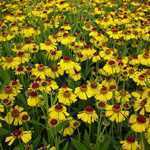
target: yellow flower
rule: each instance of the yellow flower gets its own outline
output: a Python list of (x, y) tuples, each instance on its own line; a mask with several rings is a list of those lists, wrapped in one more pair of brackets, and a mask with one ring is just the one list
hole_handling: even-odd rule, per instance
[(33, 73), (31, 74), (37, 78), (44, 79), (46, 79), (46, 77), (49, 77), (51, 73), (50, 67), (49, 69), (48, 67), (43, 65), (44, 64), (36, 64), (34, 69), (33, 67), (31, 73)]
[(128, 111), (124, 110), (122, 110), (122, 108), (120, 104), (118, 103), (117, 103), (113, 105), (106, 105), (105, 110), (106, 110), (106, 114), (105, 112), (106, 117), (107, 117), (112, 121), (117, 122), (115, 123), (119, 123), (123, 121), (128, 117), (129, 113)]
[(19, 59), (17, 58), (19, 57), (13, 57), (9, 56), (11, 57), (2, 57), (2, 60), (1, 65), (3, 69), (16, 69), (20, 63)]
[(14, 99), (17, 95), (18, 94), (16, 90), (15, 91), (15, 87), (14, 89), (12, 85), (6, 85), (0, 93), (0, 99), (5, 100), (3, 99), (7, 99), (14, 100)]
[(53, 91), (51, 90), (54, 90), (58, 89), (58, 87), (57, 83), (53, 80), (43, 80), (40, 82), (39, 89), (41, 92), (45, 92), (45, 93), (49, 94)]
[(137, 99), (134, 101), (134, 105), (132, 106), (134, 106), (134, 110), (137, 111), (141, 111), (139, 113), (143, 115), (147, 112), (148, 114), (150, 111), (150, 103), (149, 99), (145, 98), (143, 99)]
[(98, 88), (98, 83), (97, 85), (96, 81), (88, 81), (87, 88), (88, 86), (87, 90), (87, 94), (88, 98), (89, 98), (96, 95)]
[(63, 59), (60, 60), (59, 64), (62, 70), (63, 68), (64, 71), (69, 70), (74, 68), (75, 62), (73, 62), (69, 56), (64, 56)]
[(82, 100), (87, 100), (88, 96), (88, 92), (87, 88), (88, 88), (86, 84), (82, 84), (80, 87), (76, 87), (75, 90), (75, 94)]
[(63, 136), (70, 136), (74, 133), (74, 129), (73, 128), (69, 126), (70, 127), (66, 127), (63, 132)]
[(96, 113), (96, 112), (92, 106), (86, 106), (84, 110), (80, 112), (78, 112), (80, 113), (76, 116), (83, 121), (83, 122), (91, 124), (92, 123), (96, 121), (97, 121), (98, 117)]
[(137, 140), (136, 140), (134, 136), (129, 136), (124, 140), (119, 142), (122, 144), (122, 150), (136, 150), (140, 149), (140, 145), (139, 145)]
[(51, 68), (51, 72), (50, 77), (53, 79), (57, 78), (62, 75), (64, 74), (64, 69), (62, 68), (58, 65), (52, 65)]
[(101, 58), (103, 58), (105, 60), (109, 60), (113, 58), (113, 56), (116, 51), (116, 49), (109, 48), (107, 47), (103, 47), (103, 48), (102, 52), (101, 50), (99, 54)]
[(28, 37), (26, 38), (40, 34), (40, 31), (37, 30), (32, 27), (23, 27), (20, 33), (25, 37)]
[(77, 101), (76, 96), (73, 92), (72, 89), (69, 88), (65, 86), (65, 87), (60, 88), (58, 92), (58, 100), (59, 102), (64, 104), (65, 105), (70, 106), (71, 104), (76, 102)]
[(67, 34), (69, 33), (64, 33), (61, 37), (60, 36), (58, 40), (64, 45), (68, 45), (72, 43), (73, 41), (74, 43), (76, 38), (74, 36)]
[(118, 66), (117, 62), (114, 60), (111, 60), (107, 61), (107, 62), (101, 70), (100, 68), (100, 73), (104, 74), (105, 75), (111, 75), (119, 73), (121, 70)]
[(137, 84), (137, 85), (146, 86), (146, 81), (148, 81), (148, 78), (145, 72), (143, 71), (138, 72), (138, 71), (134, 73), (131, 77)]
[(53, 106), (50, 108), (49, 109), (49, 117), (51, 118), (55, 118), (59, 121), (65, 121), (69, 115), (69, 113), (67, 111), (66, 107), (63, 105), (59, 103), (57, 103), (57, 104)]
[(40, 46), (41, 50), (44, 50), (48, 52), (55, 50), (57, 48), (57, 44), (56, 41), (53, 36), (49, 36), (48, 38), (49, 39), (44, 42), (46, 43), (40, 43)]
[(20, 61), (20, 64), (27, 62), (29, 62), (30, 58), (30, 54), (28, 52), (18, 51), (16, 55), (17, 55), (16, 58), (17, 56), (19, 63)]
[(115, 99), (116, 101), (121, 103), (125, 103), (129, 101), (131, 97), (129, 93), (127, 92), (129, 91), (122, 90), (120, 91), (115, 91)]
[(75, 63), (74, 62), (74, 67), (66, 71), (66, 72), (69, 76), (71, 78), (75, 81), (80, 80), (81, 76), (80, 70), (81, 72), (81, 66), (79, 64)]
[(97, 100), (104, 101), (110, 100), (112, 97), (113, 96), (112, 91), (109, 90), (108, 84), (100, 84), (98, 87), (98, 91), (96, 93), (95, 97)]
[(138, 59), (142, 65), (149, 66), (150, 66), (150, 53), (147, 51), (142, 54), (138, 55)]
[(27, 100), (27, 104), (32, 107), (36, 107), (40, 105), (41, 103), (41, 98), (36, 91), (29, 91), (29, 96)]
[(31, 140), (32, 136), (32, 135), (31, 131), (24, 131), (20, 129), (15, 129), (11, 134), (10, 136), (6, 137), (5, 142), (8, 143), (9, 146), (12, 145), (15, 140), (18, 139), (20, 140), (21, 139), (24, 144), (25, 142), (25, 144), (29, 142)]
[(131, 127), (133, 131), (138, 132), (144, 132), (146, 129), (149, 123), (148, 117), (147, 119), (144, 115), (136, 115), (134, 114), (130, 116), (129, 121)]
[(62, 51), (58, 50), (49, 50), (51, 51), (47, 53), (49, 59), (53, 61), (55, 61), (61, 58), (62, 54)]
[(7, 123), (10, 124), (14, 124), (15, 126), (20, 125), (24, 124), (22, 123), (29, 120), (29, 116), (27, 112), (23, 111), (23, 108), (17, 105), (15, 107), (11, 109), (11, 111), (6, 114), (5, 118), (4, 118)]

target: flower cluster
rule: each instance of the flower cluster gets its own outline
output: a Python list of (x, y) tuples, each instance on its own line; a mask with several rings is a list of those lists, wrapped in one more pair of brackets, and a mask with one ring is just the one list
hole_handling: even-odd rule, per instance
[[(99, 144), (103, 143), (99, 140), (108, 136), (114, 139), (115, 143), (111, 145), (118, 145), (118, 149), (129, 150), (144, 150), (146, 145), (150, 145), (150, 59), (149, 44), (150, 40), (148, 10), (149, 12), (148, 1), (120, 0), (116, 1), (112, 0), (74, 0), (70, 1), (66, 0), (11, 0), (9, 1), (0, 1), (1, 12), (0, 27), (0, 109), (0, 129), (5, 133), (1, 135), (2, 139), (2, 146), (6, 149), (10, 146), (18, 148), (45, 149), (49, 148), (54, 149), (58, 149), (62, 146), (68, 146), (68, 149), (74, 149), (76, 142), (74, 145), (74, 139), (81, 139), (88, 135), (90, 143), (94, 145), (94, 149), (98, 149)], [(69, 145), (64, 144), (69, 140), (73, 142)], [(89, 148), (89, 143), (85, 143)]]

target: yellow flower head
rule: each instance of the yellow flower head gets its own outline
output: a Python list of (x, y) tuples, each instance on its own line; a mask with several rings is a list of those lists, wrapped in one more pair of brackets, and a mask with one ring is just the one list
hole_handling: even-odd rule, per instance
[(69, 106), (73, 103), (77, 101), (76, 96), (73, 92), (72, 89), (69, 88), (65, 86), (61, 88), (60, 88), (58, 92), (58, 101), (63, 104)]
[(137, 115), (134, 114), (130, 116), (129, 121), (131, 127), (133, 131), (138, 132), (144, 132), (148, 126), (149, 122), (148, 118), (147, 118), (143, 115), (139, 115), (141, 114)]
[(10, 136), (6, 137), (5, 142), (8, 143), (9, 146), (12, 145), (15, 140), (18, 139), (20, 140), (21, 139), (24, 144), (25, 142), (25, 144), (29, 142), (31, 140), (32, 136), (32, 135), (31, 131), (24, 131), (20, 129), (15, 129), (11, 134)]
[(57, 104), (53, 106), (50, 108), (49, 109), (49, 117), (51, 118), (55, 118), (59, 121), (65, 121), (69, 115), (69, 113), (67, 111), (66, 107), (60, 103), (57, 103)]
[(123, 110), (122, 106), (118, 103), (117, 103), (113, 105), (106, 105), (105, 109), (106, 111), (105, 116), (106, 114), (106, 118), (107, 117), (112, 121), (119, 123), (127, 119), (127, 118), (129, 114), (129, 112), (125, 110)]
[(97, 121), (98, 117), (96, 113), (96, 112), (92, 106), (86, 106), (84, 110), (78, 113), (80, 114), (76, 115), (79, 116), (77, 117), (83, 121), (83, 122), (91, 124), (92, 123), (96, 121)]

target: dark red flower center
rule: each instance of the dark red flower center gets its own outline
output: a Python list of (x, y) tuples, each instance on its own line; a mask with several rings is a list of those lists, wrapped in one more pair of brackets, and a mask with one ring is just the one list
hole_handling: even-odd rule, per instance
[(39, 64), (38, 69), (39, 71), (43, 71), (44, 69), (44, 65), (43, 64)]
[(115, 61), (111, 60), (109, 61), (108, 62), (109, 65), (114, 65), (115, 63)]
[(32, 83), (32, 88), (35, 89), (39, 87), (39, 83), (35, 82)]
[(28, 94), (32, 97), (36, 97), (38, 95), (36, 91), (32, 91)]
[(14, 108), (11, 113), (12, 117), (15, 118), (19, 117), (19, 115), (20, 113), (18, 109)]
[(98, 103), (98, 107), (100, 108), (104, 108), (106, 105), (106, 103), (101, 101), (101, 102)]
[(17, 80), (13, 80), (12, 83), (12, 85), (17, 85), (18, 81), (17, 83)]
[(12, 87), (10, 86), (6, 86), (4, 89), (5, 93), (9, 94), (12, 93)]
[(59, 122), (55, 119), (51, 119), (50, 122), (51, 125), (54, 126)]
[(22, 117), (23, 122), (24, 121), (27, 121), (29, 117), (27, 114), (24, 114)]
[(105, 94), (107, 93), (107, 87), (103, 86), (102, 87), (100, 90), (100, 93)]
[(139, 75), (138, 79), (142, 81), (146, 80), (145, 79), (145, 76), (143, 75)]
[(131, 136), (127, 137), (127, 142), (130, 143), (134, 143), (135, 141), (135, 137), (134, 136)]
[(80, 88), (82, 92), (86, 92), (87, 90), (87, 85), (86, 84), (82, 84), (80, 87)]
[(94, 111), (94, 110), (92, 106), (86, 106), (84, 110), (86, 111), (84, 112), (91, 113)]
[(63, 56), (63, 60), (66, 62), (70, 61), (70, 57), (68, 56)]
[(51, 51), (51, 55), (56, 55), (56, 51)]
[(115, 113), (116, 111), (116, 113), (120, 112), (121, 108), (121, 105), (119, 104), (114, 104), (112, 108)]
[(59, 102), (57, 105), (56, 103), (55, 110), (58, 112), (62, 111), (63, 107)]
[(146, 122), (146, 120), (145, 116), (141, 115), (138, 115), (137, 120), (137, 122), (142, 124)]
[(91, 85), (91, 86), (93, 89), (97, 88), (97, 83), (96, 82), (92, 82)]
[(72, 94), (68, 91), (65, 91), (63, 94), (63, 95), (65, 98), (69, 98), (71, 95)]
[(19, 129), (15, 129), (12, 133), (14, 136), (19, 137), (21, 135), (22, 131)]

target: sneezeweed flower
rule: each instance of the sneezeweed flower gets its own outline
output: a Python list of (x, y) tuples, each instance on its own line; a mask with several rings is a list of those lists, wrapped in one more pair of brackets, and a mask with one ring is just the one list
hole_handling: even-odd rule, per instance
[(122, 108), (121, 104), (117, 103), (113, 105), (108, 105), (110, 104), (106, 105), (105, 109), (106, 111), (105, 116), (106, 114), (106, 118), (107, 117), (112, 121), (118, 123), (122, 122), (122, 121), (126, 120), (129, 114), (129, 112), (125, 110), (123, 110), (123, 106)]
[(150, 53), (147, 51), (146, 51), (142, 54), (138, 55), (138, 59), (142, 65), (149, 66), (150, 66)]
[(97, 50), (94, 54), (93, 59), (92, 57), (92, 62), (95, 63), (99, 61), (100, 60), (101, 60), (100, 56), (98, 51)]
[(13, 144), (16, 139), (21, 140), (24, 144), (28, 143), (31, 139), (32, 138), (32, 134), (31, 131), (25, 131), (21, 129), (15, 129), (11, 134), (10, 136), (6, 137), (5, 142), (8, 143), (9, 146)]
[(20, 63), (21, 64), (28, 62), (29, 62), (30, 58), (30, 53), (28, 52), (18, 51), (16, 55), (16, 56), (18, 59), (18, 60)]
[(41, 80), (40, 82), (39, 91), (47, 93), (47, 94), (51, 94), (51, 92), (59, 88), (58, 87), (58, 86), (56, 82), (55, 81), (55, 80), (48, 79), (46, 80)]
[(113, 92), (109, 90), (109, 88), (108, 84), (100, 84), (98, 87), (98, 89), (95, 96), (96, 100), (105, 101), (107, 101), (111, 99), (113, 95), (112, 93)]
[(36, 64), (34, 69), (33, 67), (31, 72), (32, 74), (33, 75), (37, 78), (46, 79), (46, 77), (49, 77), (51, 73), (51, 71), (48, 67), (43, 65), (44, 64)]
[(55, 50), (57, 47), (56, 39), (52, 36), (50, 36), (47, 38), (49, 39), (44, 42), (46, 43), (40, 43), (40, 48), (43, 50), (50, 52), (51, 50)]
[(81, 79), (81, 75), (80, 70), (81, 72), (81, 67), (78, 63), (74, 63), (74, 64), (73, 68), (70, 69), (65, 72), (69, 75), (70, 79), (71, 78), (75, 81), (80, 80)]
[(87, 84), (87, 88), (88, 86), (87, 90), (87, 94), (88, 98), (89, 98), (96, 95), (98, 89), (98, 85), (96, 81), (88, 81)]
[(53, 79), (58, 78), (58, 77), (63, 75), (64, 73), (63, 67), (62, 69), (59, 65), (52, 65), (51, 67), (50, 65), (51, 72), (50, 77)]
[(58, 95), (58, 101), (63, 104), (69, 106), (73, 103), (75, 103), (77, 101), (76, 96), (73, 92), (74, 91), (70, 88), (66, 86), (65, 86), (61, 88), (59, 88)]
[(122, 150), (136, 150), (141, 149), (141, 146), (140, 145), (134, 136), (129, 136), (124, 140), (120, 141), (120, 142), (122, 145)]
[(93, 107), (89, 105), (90, 106), (86, 106), (83, 111), (79, 112), (77, 116), (77, 117), (83, 121), (83, 122), (88, 123), (90, 124), (95, 122), (96, 120), (97, 122), (98, 116), (96, 112)]
[(73, 68), (75, 64), (75, 62), (73, 62), (69, 56), (63, 56), (63, 59), (60, 60), (59, 64), (62, 70), (63, 68), (64, 71), (68, 70), (73, 69)]
[(141, 99), (137, 99), (134, 101), (134, 105), (132, 106), (134, 106), (134, 110), (136, 111), (140, 111), (138, 112), (143, 115), (146, 113), (149, 113), (150, 111), (150, 103), (149, 99), (145, 98)]
[(15, 74), (18, 75), (24, 75), (25, 73), (25, 67), (23, 66), (18, 66), (15, 71)]
[(117, 102), (124, 103), (129, 101), (131, 97), (129, 93), (127, 92), (129, 91), (122, 90), (120, 91), (115, 91), (115, 99)]
[(79, 86), (81, 87), (76, 87), (75, 89), (75, 93), (77, 96), (78, 97), (82, 100), (87, 100), (88, 98), (88, 88), (86, 84), (82, 84), (82, 85)]
[(14, 89), (12, 85), (6, 85), (0, 93), (0, 99), (7, 99), (14, 100), (18, 93), (16, 92), (15, 87)]
[(63, 132), (63, 136), (70, 136), (74, 133), (74, 129), (71, 127), (69, 126), (65, 128)]
[(9, 124), (14, 124), (15, 126), (20, 125), (21, 125), (25, 122), (29, 120), (30, 118), (27, 112), (26, 111), (25, 112), (23, 108), (17, 105), (11, 109), (10, 112), (7, 113), (4, 119), (5, 119), (5, 121)]
[(14, 57), (11, 56), (7, 57), (3, 57), (1, 58), (2, 60), (1, 64), (2, 68), (7, 70), (8, 69), (16, 69), (20, 63), (19, 59), (17, 58), (19, 57)]
[(50, 108), (49, 109), (49, 116), (50, 118), (54, 118), (58, 120), (59, 121), (65, 121), (69, 115), (68, 111), (67, 113), (67, 108), (62, 104), (61, 103), (57, 103), (57, 104), (53, 106)]
[(132, 114), (129, 119), (129, 123), (132, 130), (136, 132), (140, 132), (138, 133), (143, 132), (144, 132), (148, 126), (149, 122), (149, 119), (143, 115), (138, 114), (140, 115), (138, 115)]
[(48, 59), (53, 60), (51, 61), (55, 61), (61, 58), (62, 54), (62, 51), (58, 50), (50, 50), (50, 52), (46, 54), (48, 54)]
[(29, 95), (27, 100), (27, 104), (31, 107), (36, 107), (40, 106), (42, 99), (40, 95), (39, 95), (37, 91), (35, 91), (31, 90), (30, 92), (29, 90)]
[(116, 49), (109, 48), (107, 47), (103, 47), (103, 49), (104, 50), (100, 51), (100, 57), (104, 59), (105, 60), (109, 60), (113, 58), (115, 56), (113, 56), (116, 51)]
[(102, 69), (99, 70), (100, 74), (102, 74), (108, 76), (120, 73), (121, 69), (119, 68), (117, 63), (115, 59), (112, 59), (108, 61), (107, 62)]

